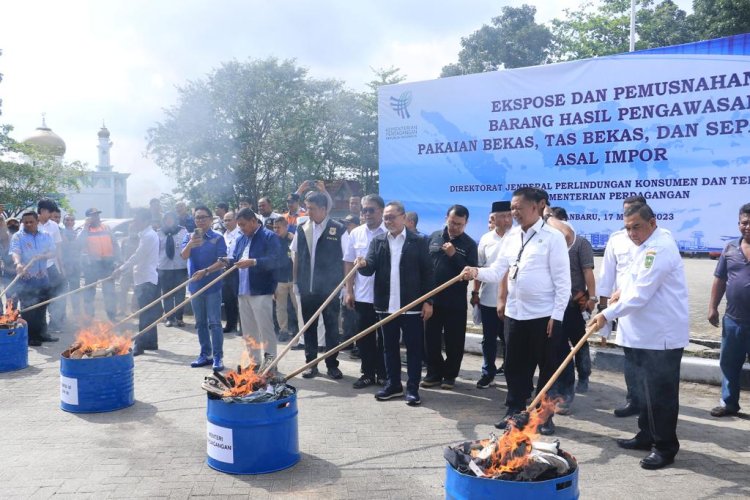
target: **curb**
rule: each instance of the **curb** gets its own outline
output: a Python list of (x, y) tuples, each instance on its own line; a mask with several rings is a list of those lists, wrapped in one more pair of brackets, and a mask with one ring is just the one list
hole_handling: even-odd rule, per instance
[[(684, 355), (681, 362), (680, 378), (682, 381), (714, 385), (721, 385), (722, 375), (718, 360)], [(602, 370), (622, 372), (624, 364), (624, 355), (622, 349), (618, 347), (605, 348), (604, 349), (591, 345), (592, 367)], [(481, 344), (482, 338), (480, 334), (466, 332), (465, 352), (482, 356)], [(750, 388), (750, 363), (744, 363), (741, 378), (741, 387), (746, 390)]]

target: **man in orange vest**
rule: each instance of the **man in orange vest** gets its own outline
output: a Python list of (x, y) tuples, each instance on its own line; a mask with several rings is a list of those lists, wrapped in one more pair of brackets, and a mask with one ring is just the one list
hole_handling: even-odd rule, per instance
[[(78, 237), (83, 255), (83, 267), (85, 283), (87, 285), (112, 275), (119, 257), (119, 248), (109, 227), (101, 222), (100, 217), (101, 211), (95, 208), (90, 208), (85, 211), (86, 222)], [(111, 321), (115, 321), (117, 308), (114, 285), (114, 280), (109, 280), (102, 283), (102, 288), (106, 314)], [(84, 291), (84, 312), (88, 315), (93, 317), (95, 313), (94, 301), (97, 287), (92, 287)]]

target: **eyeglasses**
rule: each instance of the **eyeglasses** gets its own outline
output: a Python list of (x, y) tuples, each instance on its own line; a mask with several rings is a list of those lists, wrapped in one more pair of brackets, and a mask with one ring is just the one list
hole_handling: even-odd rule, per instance
[(385, 216), (382, 218), (386, 221), (392, 221), (397, 219), (398, 218), (403, 216), (405, 214), (400, 214), (396, 215), (391, 215)]
[(361, 213), (368, 214), (373, 214), (375, 213), (377, 209), (373, 207), (364, 207), (361, 209)]
[(210, 216), (204, 215), (199, 215), (194, 217), (195, 220), (203, 220), (211, 218)]

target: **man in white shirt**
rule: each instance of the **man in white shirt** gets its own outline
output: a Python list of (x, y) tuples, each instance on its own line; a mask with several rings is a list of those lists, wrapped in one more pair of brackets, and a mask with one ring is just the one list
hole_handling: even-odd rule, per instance
[[(561, 361), (554, 347), (553, 335), (562, 336), (562, 319), (569, 300), (571, 283), (567, 245), (563, 236), (560, 232), (546, 224), (540, 215), (541, 197), (536, 188), (524, 187), (514, 191), (511, 203), (511, 212), (518, 225), (512, 228), (503, 239), (498, 257), (490, 267), (480, 268), (467, 267), (464, 271), (464, 278), (497, 283), (508, 273), (508, 291), (505, 312), (507, 328), (505, 374), (508, 386), (506, 405), (508, 409), (505, 418), (496, 424), (497, 428), (504, 429), (510, 417), (525, 409), (526, 402), (531, 396), (534, 373), (538, 365), (540, 371), (537, 390), (544, 386)], [(541, 434), (549, 435), (554, 433), (554, 425), (551, 418), (538, 428)]]
[(266, 197), (262, 197), (258, 202), (258, 214), (260, 218), (262, 224), (272, 230), (272, 220), (282, 217), (282, 215), (274, 211), (270, 198)]
[[(375, 236), (386, 232), (383, 220), (384, 200), (379, 195), (371, 194), (361, 198), (361, 210), (365, 223), (353, 229), (349, 235), (348, 244), (344, 252), (343, 260), (345, 273), (349, 273), (357, 259), (366, 257), (370, 243)], [(377, 322), (377, 318), (374, 306), (374, 277), (358, 273), (353, 277), (349, 279), (346, 286), (345, 306), (356, 311), (357, 315), (357, 331), (363, 331)], [(352, 384), (355, 389), (361, 389), (385, 380), (384, 352), (382, 332), (378, 330), (357, 341), (361, 363), (362, 376)]]
[[(60, 227), (52, 218), (53, 212), (60, 212), (56, 202), (47, 198), (42, 198), (37, 205), (37, 210), (39, 217), (38, 230), (49, 235), (55, 244), (56, 256), (47, 260), (47, 271), (49, 282), (49, 294), (48, 298), (53, 298), (59, 295), (63, 292), (64, 284), (64, 277), (61, 263), (62, 239)], [(50, 318), (49, 325), (49, 330), (60, 332), (65, 321), (65, 302), (57, 301), (51, 303), (48, 308)]]
[[(223, 333), (238, 332), (239, 306), (238, 298), (239, 278), (239, 273), (237, 269), (222, 279), (222, 300), (224, 307), (226, 323), (223, 329)], [(230, 211), (223, 215), (223, 219), (225, 230), (223, 235), (227, 248), (227, 256), (233, 257), (236, 243), (242, 235), (241, 231), (237, 223), (235, 211)]]
[(639, 462), (644, 469), (658, 469), (672, 463), (680, 445), (676, 435), (679, 406), (680, 365), (684, 347), (689, 343), (689, 323), (688, 296), (683, 263), (676, 243), (670, 233), (657, 229), (654, 211), (646, 204), (633, 204), (626, 209), (624, 215), (625, 229), (636, 247), (623, 281), (610, 300), (610, 305), (591, 320), (600, 328), (618, 317), (622, 345), (632, 349), (636, 380), (644, 389), (644, 402), (641, 406), (638, 421), (639, 432), (632, 439), (617, 439), (618, 446), (627, 449), (651, 450), (650, 454)]
[[(600, 312), (607, 307), (609, 297), (621, 286), (631, 261), (632, 255), (636, 248), (624, 228), (611, 234), (604, 251), (599, 280), (597, 286), (599, 294), (599, 304), (596, 309)], [(631, 349), (623, 346), (624, 358), (624, 377), (626, 385), (626, 401), (624, 405), (614, 410), (614, 416), (619, 417), (626, 417), (638, 414), (642, 403), (642, 387), (635, 382), (634, 368)], [(623, 212), (630, 206), (637, 203), (646, 204), (646, 199), (642, 196), (632, 196), (623, 201)], [(609, 326), (608, 325), (600, 332), (604, 340), (609, 334)]]
[[(504, 365), (498, 370), (496, 366), (497, 348), (497, 342), (499, 338), (503, 359), (505, 359), (505, 346), (504, 323), (499, 316), (497, 311), (498, 297), (498, 283), (489, 283), (475, 280), (471, 298), (471, 305), (480, 308), (483, 334), (482, 347), (483, 358), (482, 375), (477, 384), (478, 389), (488, 388), (494, 379), (496, 374), (504, 372)], [(478, 267), (488, 267), (497, 259), (503, 238), (512, 226), (512, 220), (510, 201), (497, 201), (492, 204), (491, 219), (494, 223), (493, 227), (481, 237), (478, 246)]]
[[(132, 225), (133, 229), (138, 232), (139, 239), (137, 248), (127, 261), (114, 271), (113, 275), (115, 278), (125, 271), (132, 270), (135, 295), (139, 309), (155, 301), (160, 296), (158, 287), (159, 237), (152, 227), (151, 222), (152, 214), (147, 208), (137, 209)], [(158, 350), (158, 338), (157, 325), (133, 338), (133, 356), (143, 355), (144, 350)], [(161, 303), (157, 303), (139, 314), (139, 331), (141, 331), (160, 317), (162, 313)]]

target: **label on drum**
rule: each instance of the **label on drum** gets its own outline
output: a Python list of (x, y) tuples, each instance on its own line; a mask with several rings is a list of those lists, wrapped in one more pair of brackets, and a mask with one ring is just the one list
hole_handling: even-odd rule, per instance
[(78, 387), (76, 378), (72, 378), (66, 377), (61, 375), (60, 380), (60, 397), (62, 402), (67, 404), (74, 405), (79, 405), (78, 394)]
[(232, 429), (221, 427), (207, 421), (207, 453), (209, 457), (222, 462), (232, 464), (234, 463), (233, 454), (233, 433)]

